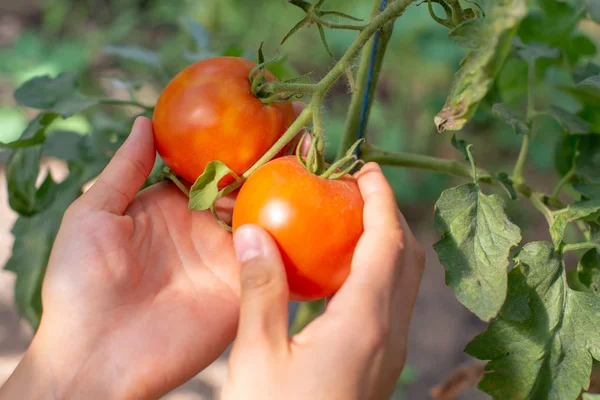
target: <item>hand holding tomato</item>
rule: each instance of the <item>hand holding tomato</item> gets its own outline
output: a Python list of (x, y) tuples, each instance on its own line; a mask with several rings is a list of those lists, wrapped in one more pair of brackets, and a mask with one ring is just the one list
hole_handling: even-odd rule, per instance
[(230, 360), (230, 373), (224, 391), (224, 400), (241, 399), (336, 399), (355, 400), (388, 399), (405, 363), (408, 328), (424, 265), (424, 252), (411, 232), (397, 207), (392, 190), (376, 164), (368, 164), (358, 174), (358, 183), (364, 203), (363, 219), (364, 229), (353, 255), (350, 276), (328, 305), (325, 313), (292, 338), (288, 339), (287, 313), (288, 289), (283, 263), (276, 243), (268, 233), (255, 225), (245, 225), (238, 228), (234, 238), (236, 253), (241, 265), (241, 310), (237, 338)]

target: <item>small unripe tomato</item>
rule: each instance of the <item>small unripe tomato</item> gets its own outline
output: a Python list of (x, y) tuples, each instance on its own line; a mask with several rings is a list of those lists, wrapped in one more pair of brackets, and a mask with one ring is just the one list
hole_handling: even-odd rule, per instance
[(349, 274), (354, 250), (363, 230), (363, 202), (356, 179), (349, 175), (333, 180), (324, 179), (308, 172), (294, 155), (273, 160), (262, 166), (244, 183), (235, 203), (233, 215), (233, 231), (245, 224), (255, 224), (261, 226), (273, 237), (279, 248), (284, 262), (292, 300), (309, 301), (333, 295), (341, 286)]
[[(249, 73), (257, 65), (250, 60), (234, 57), (217, 57), (201, 61), (189, 66), (179, 73), (166, 87), (160, 96), (155, 108), (152, 122), (157, 150), (164, 162), (175, 174), (192, 183), (201, 175), (209, 162), (215, 160), (222, 161), (237, 174), (241, 175), (269, 150), (288, 128), (295, 118), (293, 107), (289, 101), (266, 104), (252, 94)], [(231, 182), (232, 178), (228, 176), (219, 181), (221, 187)], [(266, 79), (272, 82), (275, 78), (266, 70)]]

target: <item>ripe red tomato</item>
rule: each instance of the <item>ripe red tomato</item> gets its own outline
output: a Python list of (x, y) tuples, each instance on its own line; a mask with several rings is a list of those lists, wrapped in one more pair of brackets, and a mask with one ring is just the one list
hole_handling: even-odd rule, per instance
[(257, 224), (270, 233), (278, 245), (285, 265), (292, 300), (305, 301), (314, 300), (332, 295), (340, 288), (350, 271), (351, 261), (355, 247), (363, 231), (363, 201), (356, 180), (349, 175), (337, 180), (326, 180), (310, 173), (300, 164), (295, 156), (287, 156), (270, 161), (255, 172), (243, 185), (235, 203), (233, 215), (233, 231), (245, 224)]
[[(152, 122), (157, 150), (166, 165), (183, 179), (193, 183), (203, 172), (207, 164), (213, 160), (222, 161), (238, 175), (242, 174), (270, 149), (286, 130), (295, 118), (292, 104), (288, 101), (265, 105), (251, 93), (251, 86), (248, 76), (255, 64), (249, 60), (235, 57), (217, 57), (198, 62), (185, 68), (168, 84), (160, 96), (155, 108)], [(227, 177), (220, 181), (221, 187), (231, 182), (232, 177)], [(275, 79), (267, 70), (267, 80), (271, 81)]]

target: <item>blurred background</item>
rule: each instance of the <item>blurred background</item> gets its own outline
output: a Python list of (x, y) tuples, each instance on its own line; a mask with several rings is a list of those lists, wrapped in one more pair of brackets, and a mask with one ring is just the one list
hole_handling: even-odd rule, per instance
[[(244, 55), (253, 60), (262, 41), (267, 59), (278, 53), (283, 60), (272, 66), (281, 78), (312, 72), (311, 80), (317, 81), (333, 63), (321, 44), (315, 27), (304, 29), (280, 46), (282, 37), (304, 15), (284, 0), (172, 0), (168, 2), (155, 0), (0, 0), (0, 142), (17, 139), (36, 112), (18, 107), (12, 95), (14, 89), (32, 77), (46, 74), (54, 76), (65, 71), (77, 71), (84, 92), (126, 99), (132, 91), (143, 104), (153, 104), (169, 79), (189, 63), (218, 54)], [(410, 151), (448, 158), (461, 159), (450, 145), (450, 135), (438, 135), (432, 119), (443, 106), (454, 74), (465, 52), (447, 39), (447, 29), (436, 24), (430, 19), (426, 5), (411, 7), (397, 23), (387, 54), (368, 129), (368, 139), (388, 150)], [(442, 190), (463, 181), (434, 173), (404, 169), (386, 168), (386, 173), (393, 184), (400, 205), (416, 235), (428, 249), (428, 262), (414, 316), (407, 368), (399, 384), (396, 398), (425, 399), (431, 390), (461, 366), (473, 362), (462, 352), (466, 343), (486, 326), (458, 303), (451, 291), (444, 285), (444, 273), (431, 246), (439, 237), (433, 226), (433, 205)], [(510, 172), (521, 141), (509, 127), (490, 117), (491, 104), (483, 103), (475, 119), (461, 135), (474, 145), (475, 156), (487, 170)], [(12, 372), (31, 339), (31, 330), (16, 314), (13, 297), (14, 275), (0, 269), (0, 383)], [(543, 133), (535, 135), (527, 176), (541, 189), (549, 191), (555, 183), (554, 151), (561, 135), (557, 123), (541, 119), (534, 129)], [(170, 399), (216, 399), (227, 372), (226, 355), (196, 378), (166, 397)], [(343, 127), (350, 96), (350, 85), (341, 79), (327, 96), (325, 120), (329, 155), (334, 154)], [(52, 124), (51, 130), (68, 130), (81, 135), (89, 134), (98, 124), (129, 119), (136, 110), (100, 107)], [(10, 229), (17, 216), (8, 208), (3, 164), (9, 153), (0, 149), (0, 266), (10, 257), (12, 241)], [(525, 91), (524, 61), (509, 59), (510, 67), (503, 70), (496, 88), (506, 103), (518, 104)], [(524, 231), (524, 239), (543, 238), (548, 234), (545, 222), (523, 202), (508, 202), (509, 215)], [(367, 19), (372, 6), (369, 0), (327, 0), (328, 7)], [(354, 32), (326, 31), (329, 45), (335, 57), (340, 57), (355, 37)], [(600, 31), (597, 25), (584, 22), (579, 27), (591, 40), (590, 60), (600, 44)], [(57, 179), (65, 178), (67, 171), (64, 161), (49, 156), (43, 161)], [(544, 70), (554, 83), (566, 79), (558, 68)], [(460, 399), (486, 399), (484, 395), (471, 388), (461, 395)], [(541, 87), (540, 91), (552, 94), (551, 87)]]

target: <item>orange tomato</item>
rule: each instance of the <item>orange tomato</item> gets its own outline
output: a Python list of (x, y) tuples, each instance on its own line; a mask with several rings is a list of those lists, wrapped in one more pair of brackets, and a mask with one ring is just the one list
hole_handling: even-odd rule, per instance
[[(207, 164), (214, 159), (223, 162), (238, 175), (242, 174), (270, 149), (286, 130), (295, 118), (292, 104), (288, 101), (265, 105), (252, 94), (249, 73), (256, 64), (246, 59), (234, 57), (217, 57), (198, 62), (184, 69), (168, 84), (160, 96), (155, 108), (152, 122), (157, 150), (166, 165), (179, 176), (192, 183), (202, 174)], [(224, 177), (220, 183), (221, 188), (231, 182), (232, 177)], [(267, 80), (271, 81), (275, 79), (267, 70)]]
[(339, 289), (349, 274), (354, 249), (363, 231), (363, 201), (355, 178), (349, 175), (337, 180), (326, 180), (310, 173), (300, 164), (295, 156), (287, 156), (270, 161), (255, 172), (243, 185), (235, 203), (233, 215), (233, 231), (245, 224), (256, 224), (268, 231), (279, 246), (286, 269), (291, 299), (301, 301), (314, 300), (332, 295)]

